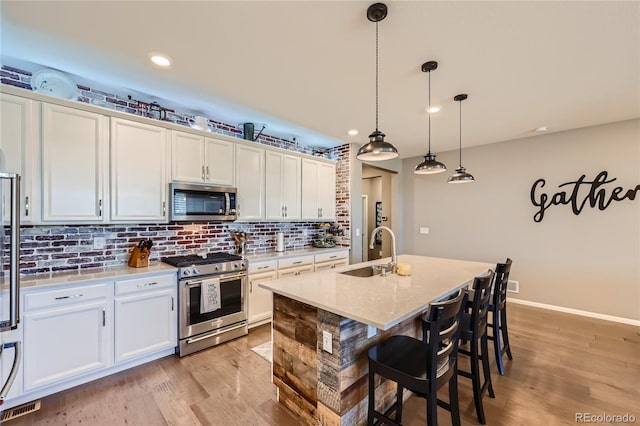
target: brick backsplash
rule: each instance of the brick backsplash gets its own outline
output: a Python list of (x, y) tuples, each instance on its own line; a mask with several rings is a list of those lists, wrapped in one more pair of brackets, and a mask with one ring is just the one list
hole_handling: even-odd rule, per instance
[[(246, 247), (249, 254), (275, 250), (275, 234), (280, 231), (284, 232), (286, 250), (310, 247), (318, 232), (318, 223), (310, 222), (281, 223), (277, 222), (260, 222), (256, 223), (227, 223), (112, 225), (28, 226), (21, 227), (20, 268), (22, 274), (31, 274), (121, 265), (127, 262), (130, 249), (142, 239), (152, 239), (154, 243), (150, 260), (155, 262), (166, 256), (188, 254), (199, 251), (216, 251), (233, 252), (235, 243), (229, 231), (241, 231), (251, 233)], [(350, 153), (351, 145), (347, 144), (326, 150), (301, 145), (296, 142), (263, 133), (256, 142), (303, 153), (337, 160), (336, 177), (336, 221), (344, 230), (343, 235), (335, 237), (338, 246), (349, 247), (351, 230), (350, 211)], [(79, 101), (138, 115), (137, 102), (121, 97), (113, 91), (78, 85), (81, 95)], [(3, 63), (0, 72), (0, 83), (31, 90), (31, 73)], [(211, 131), (238, 138), (243, 138), (242, 130), (223, 122), (209, 119)], [(194, 115), (167, 109), (167, 117), (177, 124), (187, 126)], [(104, 237), (107, 245), (101, 250), (93, 249), (93, 237)]]
[[(122, 265), (127, 262), (130, 250), (142, 239), (152, 239), (154, 243), (150, 259), (154, 263), (163, 257), (188, 254), (201, 251), (211, 252), (218, 251), (234, 253), (234, 240), (229, 231), (248, 232), (247, 254), (251, 254), (272, 251), (276, 248), (275, 234), (280, 231), (285, 232), (285, 248), (289, 250), (309, 247), (317, 234), (319, 223), (307, 222), (290, 223), (262, 222), (260, 223), (231, 223), (227, 224), (213, 223), (178, 224), (113, 225), (55, 226), (25, 226), (21, 227), (20, 250), (20, 266), (22, 274), (30, 274)], [(106, 241), (105, 247), (99, 250), (93, 249), (94, 237), (104, 237)]]

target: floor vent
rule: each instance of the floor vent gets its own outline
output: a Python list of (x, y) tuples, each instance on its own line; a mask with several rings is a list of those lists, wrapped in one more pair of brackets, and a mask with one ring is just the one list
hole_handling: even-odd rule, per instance
[(39, 399), (38, 401), (30, 402), (22, 405), (2, 412), (2, 415), (0, 419), (0, 422), (8, 421), (13, 419), (36, 411), (40, 409), (40, 405), (41, 403)]
[(519, 281), (511, 280), (509, 280), (507, 286), (507, 291), (510, 292), (515, 293), (519, 293)]

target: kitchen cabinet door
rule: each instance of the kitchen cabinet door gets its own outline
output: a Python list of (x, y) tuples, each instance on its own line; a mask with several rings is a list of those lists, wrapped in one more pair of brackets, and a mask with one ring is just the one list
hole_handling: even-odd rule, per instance
[(295, 220), (300, 218), (301, 165), (301, 159), (298, 157), (271, 151), (266, 151), (265, 168), (265, 180), (266, 196), (265, 209), (266, 219), (275, 220)]
[(116, 363), (125, 361), (165, 349), (177, 347), (177, 286), (175, 274), (158, 277), (152, 277), (116, 282), (115, 313), (115, 341), (114, 346)]
[[(0, 161), (0, 171), (21, 174), (20, 200), (21, 224), (32, 224), (40, 222), (40, 216), (38, 208), (39, 197), (38, 193), (39, 177), (39, 152), (38, 145), (40, 133), (40, 103), (32, 100), (0, 92), (0, 149), (4, 157)], [(5, 200), (2, 205), (8, 208), (10, 195), (8, 191), (4, 191)], [(8, 220), (8, 211), (3, 211), (5, 219)]]
[(235, 160), (235, 144), (231, 142), (210, 138), (205, 138), (205, 174), (206, 182), (215, 185), (230, 186), (234, 186)]
[(336, 191), (335, 168), (335, 164), (321, 162), (309, 159), (302, 159), (302, 219), (331, 220), (335, 220), (335, 197)]
[(334, 221), (336, 216), (336, 168), (335, 164), (323, 163), (319, 163), (318, 172), (318, 187), (317, 191), (318, 201), (318, 205), (320, 212), (320, 219)]
[(263, 220), (265, 216), (264, 212), (265, 196), (265, 149), (242, 145), (236, 145), (236, 174), (238, 219), (242, 221), (253, 220)]
[[(26, 295), (24, 319), (24, 390), (28, 391), (105, 368), (112, 364), (112, 347), (113, 337), (111, 301), (106, 295), (112, 283), (100, 285), (65, 289)], [(35, 309), (30, 310), (31, 300)], [(99, 298), (98, 293), (104, 296)]]
[(204, 150), (204, 137), (198, 135), (176, 131), (171, 131), (171, 176), (173, 181), (178, 181), (198, 183), (203, 183), (205, 179)]
[(102, 115), (52, 104), (42, 103), (42, 204), (43, 222), (103, 223), (107, 221), (108, 203), (106, 186), (108, 181), (108, 118)]
[(248, 322), (249, 328), (263, 324), (271, 320), (273, 303), (272, 292), (260, 287), (258, 283), (278, 279), (277, 271), (273, 270), (266, 272), (249, 274), (248, 278), (249, 284), (248, 315)]
[(166, 200), (168, 189), (167, 156), (168, 158), (169, 136), (167, 129), (137, 122), (116, 118), (111, 118), (111, 221), (136, 223), (145, 222), (167, 222)]

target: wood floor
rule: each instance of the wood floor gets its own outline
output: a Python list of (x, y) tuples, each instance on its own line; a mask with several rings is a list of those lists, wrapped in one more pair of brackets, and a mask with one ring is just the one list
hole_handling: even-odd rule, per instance
[[(184, 358), (169, 357), (45, 398), (39, 411), (5, 422), (9, 426), (34, 425), (142, 425), (146, 426), (163, 425), (298, 425), (299, 421), (276, 401), (275, 389), (270, 380), (270, 364), (249, 349), (271, 339), (269, 326), (263, 326), (251, 331), (248, 336)], [(640, 424), (640, 328), (513, 304), (509, 305), (510, 335), (514, 360), (506, 362), (506, 376), (499, 376), (492, 362), (492, 375), (496, 396), (495, 400), (485, 396), (484, 403), (488, 425), (576, 425), (576, 413), (613, 416), (627, 414), (635, 416), (635, 422)], [(459, 377), (462, 425), (477, 425), (469, 379)], [(413, 397), (406, 402), (404, 425), (425, 425), (425, 400)], [(439, 425), (451, 425), (449, 413), (439, 408)]]

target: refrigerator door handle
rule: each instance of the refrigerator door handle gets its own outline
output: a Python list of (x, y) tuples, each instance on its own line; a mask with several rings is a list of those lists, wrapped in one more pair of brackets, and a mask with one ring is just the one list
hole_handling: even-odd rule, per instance
[(11, 369), (6, 382), (2, 387), (0, 391), (0, 405), (1, 405), (8, 393), (15, 380), (16, 375), (19, 368), (21, 357), (21, 342), (17, 341), (16, 342), (6, 343), (1, 346), (3, 352), (6, 349), (13, 347), (14, 349), (14, 358)]
[(10, 261), (10, 324), (11, 329), (16, 329), (19, 321), (19, 256), (20, 220), (20, 212), (18, 206), (20, 198), (20, 176), (14, 175), (10, 178), (11, 182), (11, 238)]

